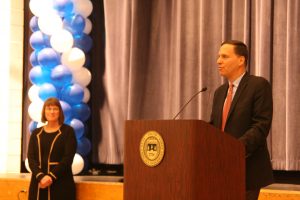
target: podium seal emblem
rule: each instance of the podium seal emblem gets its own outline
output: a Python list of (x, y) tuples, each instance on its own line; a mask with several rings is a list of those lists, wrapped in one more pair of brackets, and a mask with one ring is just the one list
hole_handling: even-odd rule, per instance
[(164, 143), (163, 139), (159, 133), (155, 131), (149, 131), (145, 133), (140, 142), (140, 156), (142, 160), (144, 163), (145, 164), (150, 167), (154, 167), (158, 165), (162, 160), (163, 159), (165, 150)]

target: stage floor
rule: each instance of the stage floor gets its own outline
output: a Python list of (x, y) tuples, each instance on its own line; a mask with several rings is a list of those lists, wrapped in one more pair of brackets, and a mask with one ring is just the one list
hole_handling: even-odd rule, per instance
[[(80, 200), (123, 200), (123, 176), (74, 176), (76, 184), (77, 194), (77, 199)], [(21, 200), (28, 198), (28, 187), (31, 175), (28, 173), (22, 173), (18, 174), (0, 174), (0, 200), (9, 200), (16, 199), (17, 195)], [(262, 189), (260, 193), (259, 200), (300, 200), (300, 185), (292, 184), (280, 184), (276, 183)]]

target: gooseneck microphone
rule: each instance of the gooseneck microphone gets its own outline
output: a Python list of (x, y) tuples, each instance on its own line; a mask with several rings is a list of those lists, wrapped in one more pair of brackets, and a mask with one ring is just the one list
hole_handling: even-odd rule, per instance
[(180, 110), (175, 116), (173, 119), (174, 121), (178, 116), (190, 102), (199, 94), (206, 91), (207, 89), (207, 87), (203, 87), (201, 90), (196, 93), (190, 98), (188, 102), (187, 102), (182, 106)]

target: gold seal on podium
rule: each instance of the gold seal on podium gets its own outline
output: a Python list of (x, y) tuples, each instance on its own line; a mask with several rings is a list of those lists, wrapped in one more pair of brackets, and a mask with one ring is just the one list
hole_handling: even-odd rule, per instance
[(140, 142), (140, 154), (141, 158), (144, 163), (145, 164), (150, 167), (154, 167), (158, 165), (162, 160), (163, 159), (165, 150), (164, 143), (163, 139), (159, 133), (155, 131), (147, 131), (149, 132), (145, 133)]

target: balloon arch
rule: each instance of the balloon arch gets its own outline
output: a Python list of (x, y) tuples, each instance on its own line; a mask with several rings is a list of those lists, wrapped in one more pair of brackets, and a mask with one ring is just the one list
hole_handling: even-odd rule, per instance
[[(28, 109), (28, 113), (32, 121), (29, 123), (30, 132), (35, 128), (41, 126), (41, 112), (44, 101), (50, 97), (55, 97), (59, 99), (65, 116), (65, 122), (74, 128), (78, 144), (77, 151), (73, 161), (72, 169), (74, 174), (80, 173), (87, 164), (84, 161), (91, 150), (91, 143), (86, 136), (86, 122), (89, 118), (91, 113), (90, 109), (87, 103), (90, 98), (90, 93), (87, 87), (91, 80), (91, 74), (87, 67), (89, 66), (88, 54), (92, 47), (93, 42), (89, 34), (92, 29), (92, 24), (88, 17), (94, 9), (91, 0), (30, 0), (29, 7), (34, 16), (30, 19), (30, 28), (32, 32), (30, 39), (30, 44), (33, 50), (30, 56), (30, 62), (32, 67), (29, 73), (29, 78), (32, 84), (29, 90), (28, 95), (31, 102)], [(28, 166), (26, 158), (25, 167), (30, 171)]]

